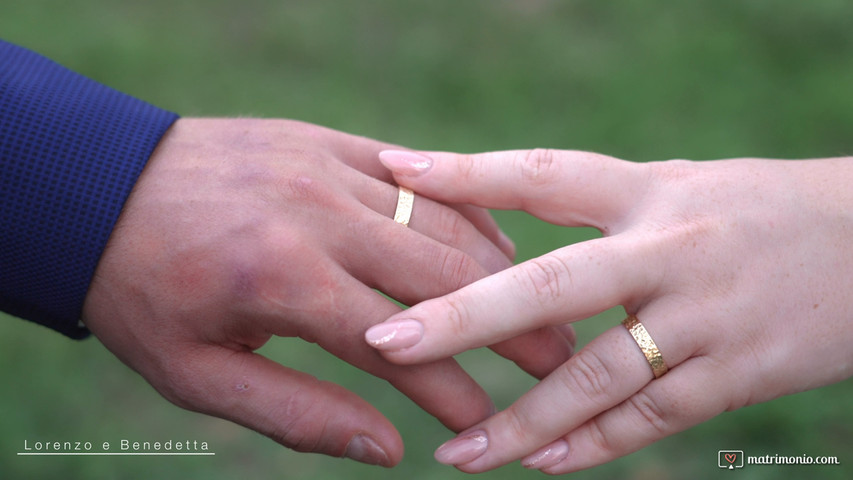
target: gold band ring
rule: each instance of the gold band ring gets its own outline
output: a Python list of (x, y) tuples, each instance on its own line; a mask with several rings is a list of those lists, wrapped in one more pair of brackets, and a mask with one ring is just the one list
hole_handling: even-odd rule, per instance
[(394, 221), (404, 226), (408, 226), (411, 216), (413, 208), (414, 194), (412, 190), (401, 186), (398, 189), (398, 195), (397, 204), (394, 216)]
[(662, 356), (660, 351), (645, 328), (635, 315), (631, 314), (621, 322), (628, 330), (638, 345), (645, 356), (656, 379), (668, 372), (668, 368)]

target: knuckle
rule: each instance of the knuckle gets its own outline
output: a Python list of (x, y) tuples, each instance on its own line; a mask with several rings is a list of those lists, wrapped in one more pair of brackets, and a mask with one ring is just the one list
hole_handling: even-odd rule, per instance
[[(252, 249), (243, 244), (223, 250), (219, 260), (221, 269), (218, 280), (221, 298), (235, 308), (263, 304), (272, 299), (292, 301), (297, 299), (302, 303), (313, 303), (327, 297), (321, 295), (303, 295), (313, 288), (322, 291), (333, 291), (336, 286), (335, 278), (326, 262), (316, 248), (297, 236), (281, 239), (278, 243), (264, 242), (257, 244)], [(269, 260), (283, 258), (290, 260), (288, 275), (282, 274), (276, 263)]]
[(455, 247), (462, 247), (465, 243), (466, 233), (469, 231), (467, 227), (467, 221), (464, 216), (454, 209), (443, 206), (437, 210), (435, 222), (436, 226), (435, 234), (439, 237), (438, 240), (447, 245)]
[(561, 259), (554, 255), (546, 255), (529, 261), (524, 264), (522, 282), (530, 297), (537, 300), (542, 305), (550, 305), (563, 295), (566, 282), (571, 282), (571, 271), (568, 265)]
[(596, 449), (602, 452), (613, 452), (618, 450), (618, 448), (613, 442), (610, 436), (607, 435), (601, 423), (601, 417), (596, 417), (587, 422), (589, 439)]
[(317, 437), (309, 433), (314, 429), (307, 420), (313, 418), (312, 411), (316, 404), (316, 399), (308, 392), (303, 389), (297, 389), (289, 394), (283, 403), (280, 421), (272, 422), (266, 434), (276, 442), (300, 452), (312, 452), (318, 449)]
[(532, 433), (539, 431), (533, 418), (528, 415), (526, 410), (521, 409), (513, 405), (505, 410), (505, 415), (502, 420), (503, 424), (502, 427), (510, 436), (507, 438), (512, 438), (517, 444), (526, 444), (530, 443), (528, 440)]
[(441, 257), (439, 270), (443, 287), (443, 291), (451, 292), (463, 287), (478, 279), (481, 275), (479, 274), (480, 270), (479, 264), (468, 255), (458, 250), (452, 249), (446, 249)]
[[(239, 161), (233, 161), (229, 168), (227, 182), (232, 194), (255, 199), (260, 202), (277, 205), (284, 201), (290, 202), (313, 203), (320, 202), (325, 204), (329, 198), (333, 199), (335, 191), (329, 184), (335, 176), (330, 174), (331, 167), (329, 156), (297, 146), (289, 146), (266, 156), (257, 153)], [(270, 155), (276, 158), (285, 158), (285, 162), (276, 162), (269, 159)]]
[(341, 192), (337, 185), (341, 180), (343, 174), (341, 170), (337, 169), (332, 158), (326, 154), (296, 146), (292, 146), (275, 153), (276, 158), (283, 158), (287, 161), (272, 163), (255, 162), (254, 172), (243, 181), (242, 189), (254, 192), (269, 204), (286, 206), (297, 205), (301, 208), (317, 206), (325, 212), (328, 208), (339, 207), (343, 204)]
[(460, 300), (454, 295), (440, 300), (443, 304), (439, 306), (443, 313), (443, 317), (445, 321), (448, 332), (453, 338), (466, 338), (470, 329), (468, 319), (470, 317), (469, 312), (466, 307), (466, 302)]
[(669, 430), (666, 412), (657, 401), (641, 390), (626, 400), (626, 406), (636, 414), (643, 424), (652, 427), (659, 436), (666, 435)]
[(583, 349), (562, 366), (564, 370), (562, 377), (568, 389), (579, 391), (589, 399), (593, 401), (606, 397), (613, 380), (613, 376), (607, 366), (596, 353), (588, 349)]
[(285, 176), (284, 181), (284, 186), (282, 196), (289, 202), (296, 202), (300, 204), (311, 205), (321, 209), (328, 209), (336, 206), (334, 201), (336, 197), (335, 192), (331, 187), (324, 182), (317, 179), (316, 175), (310, 175), (299, 173)]
[(556, 177), (559, 166), (557, 159), (557, 153), (554, 149), (539, 148), (523, 152), (518, 158), (520, 171), (522, 181), (531, 186), (536, 187), (541, 186), (550, 182)]
[(468, 154), (461, 154), (457, 156), (458, 179), (465, 183), (475, 180), (478, 174), (477, 173), (479, 165), (479, 161), (477, 156)]
[[(302, 325), (299, 320), (313, 317), (331, 320), (340, 320), (344, 317), (343, 313), (348, 307), (341, 304), (342, 300), (340, 293), (345, 287), (337, 266), (312, 250), (307, 250), (303, 256), (299, 257), (294, 254), (289, 275), (280, 275), (280, 271), (269, 274), (278, 281), (265, 282), (263, 289), (258, 299), (274, 311), (291, 315), (292, 323)], [(317, 327), (316, 323), (309, 323), (312, 327)]]

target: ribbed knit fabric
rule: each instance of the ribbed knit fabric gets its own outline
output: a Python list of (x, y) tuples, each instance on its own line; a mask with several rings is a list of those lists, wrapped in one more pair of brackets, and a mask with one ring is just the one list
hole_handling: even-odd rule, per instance
[(89, 332), (79, 324), (83, 302), (100, 256), (130, 191), (155, 147), (177, 116), (95, 82), (28, 50), (0, 40), (0, 310), (45, 325), (73, 338), (82, 338)]

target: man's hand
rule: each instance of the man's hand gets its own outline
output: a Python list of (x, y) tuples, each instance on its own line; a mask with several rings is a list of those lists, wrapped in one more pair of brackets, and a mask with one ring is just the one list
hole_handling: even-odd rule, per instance
[[(392, 221), (398, 191), (389, 174), (377, 161), (378, 152), (390, 145), (303, 123), (278, 120), (180, 119), (159, 145), (129, 199), (100, 262), (84, 307), (84, 322), (110, 350), (149, 381), (164, 396), (179, 406), (232, 420), (299, 451), (318, 452), (386, 466), (395, 465), (402, 457), (402, 443), (394, 427), (375, 409), (350, 391), (285, 367), (253, 353), (273, 336), (297, 336), (314, 343), (354, 365), (385, 379), (456, 432), (485, 418), (494, 410), (489, 398), (452, 359), (407, 368), (389, 363), (362, 341), (365, 329), (401, 310), (376, 290), (409, 305), (447, 293), (508, 266), (514, 249), (485, 210), (467, 207), (455, 209), (417, 197), (409, 229)], [(567, 359), (571, 346), (557, 330), (546, 329), (493, 347), (540, 378)]]

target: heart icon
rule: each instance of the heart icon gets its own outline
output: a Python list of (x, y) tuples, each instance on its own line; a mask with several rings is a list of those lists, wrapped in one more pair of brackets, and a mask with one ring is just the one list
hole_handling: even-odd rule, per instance
[(737, 455), (735, 454), (725, 454), (724, 456), (726, 460), (727, 461), (731, 464), (732, 464), (736, 461)]

